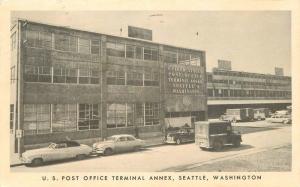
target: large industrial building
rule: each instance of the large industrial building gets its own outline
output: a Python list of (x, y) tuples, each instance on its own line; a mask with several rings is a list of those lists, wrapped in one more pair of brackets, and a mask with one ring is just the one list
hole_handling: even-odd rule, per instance
[(151, 41), (152, 32), (145, 29), (130, 27), (130, 35), (136, 38), (121, 37), (40, 23), (23, 20), (18, 20), (11, 26), (11, 91), (10, 114), (11, 146), (12, 154), (18, 155), (25, 150), (54, 141), (65, 140), (66, 138), (90, 143), (114, 134), (127, 133), (132, 134), (139, 133), (140, 138), (152, 136), (162, 133), (165, 127), (171, 125), (192, 125), (194, 121), (207, 120), (206, 71), (205, 52), (196, 50), (162, 44)]
[(274, 111), (282, 109), (286, 109), (286, 107), (291, 105), (291, 77), (287, 76), (283, 76), (283, 68), (275, 68), (275, 75), (268, 74), (264, 74), (236, 71), (231, 71), (231, 62), (229, 61), (219, 60), (217, 68), (213, 68), (212, 72), (207, 72), (208, 115), (209, 118), (217, 118), (226, 112), (226, 109), (237, 108), (268, 108)]

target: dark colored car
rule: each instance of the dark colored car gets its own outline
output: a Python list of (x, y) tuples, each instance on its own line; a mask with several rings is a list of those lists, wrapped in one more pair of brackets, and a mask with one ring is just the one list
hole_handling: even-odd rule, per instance
[(166, 138), (165, 143), (170, 144), (176, 144), (178, 145), (184, 142), (191, 142), (195, 141), (195, 137), (194, 128), (182, 128), (178, 130), (177, 131), (168, 133)]
[(196, 122), (195, 127), (195, 139), (196, 145), (197, 145), (202, 149), (213, 149), (217, 151), (221, 151), (224, 146), (229, 144), (235, 146), (235, 147), (239, 147), (241, 142), (242, 142), (241, 134), (238, 132), (234, 132), (232, 129), (231, 122), (223, 121), (204, 121), (202, 122)]

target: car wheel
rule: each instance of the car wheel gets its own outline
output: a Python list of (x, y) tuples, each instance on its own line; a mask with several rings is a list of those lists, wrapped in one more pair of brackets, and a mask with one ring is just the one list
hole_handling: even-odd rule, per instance
[(31, 165), (32, 166), (39, 166), (43, 164), (43, 159), (41, 158), (36, 158), (32, 160)]
[(176, 144), (179, 145), (181, 144), (181, 139), (179, 138), (176, 140)]
[(219, 151), (223, 149), (223, 142), (221, 141), (215, 141), (213, 145), (213, 147), (215, 151)]
[(78, 160), (82, 160), (86, 158), (88, 156), (84, 154), (78, 154), (80, 155), (76, 155), (76, 159)]
[(233, 143), (234, 148), (235, 147), (239, 147), (241, 144), (241, 143), (239, 140), (235, 140)]
[(112, 155), (113, 154), (113, 150), (110, 148), (106, 148), (104, 151), (104, 155), (107, 156)]

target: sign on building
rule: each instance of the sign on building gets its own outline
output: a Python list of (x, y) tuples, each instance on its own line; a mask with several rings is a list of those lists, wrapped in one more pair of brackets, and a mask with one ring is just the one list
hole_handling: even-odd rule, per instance
[(136, 27), (130, 26), (129, 26), (128, 27), (128, 37), (137, 38), (141, 39), (148, 40), (152, 41), (152, 30)]
[(173, 64), (169, 64), (165, 66), (166, 73), (165, 71), (166, 79), (166, 92), (169, 93), (173, 94), (192, 95), (202, 95), (203, 93), (203, 81), (204, 76), (202, 74), (202, 68), (196, 68), (196, 66), (189, 66)]
[(231, 70), (232, 69), (231, 66), (231, 61), (223, 60), (218, 60), (218, 69), (227, 70)]

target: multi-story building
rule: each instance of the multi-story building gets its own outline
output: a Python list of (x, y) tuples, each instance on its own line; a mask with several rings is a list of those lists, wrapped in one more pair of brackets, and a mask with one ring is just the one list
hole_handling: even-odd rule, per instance
[(285, 109), (287, 105), (291, 105), (291, 77), (266, 74), (252, 73), (247, 72), (235, 71), (219, 68), (213, 68), (212, 72), (207, 72), (208, 112), (208, 118), (214, 118), (219, 117), (229, 108), (269, 108), (274, 111), (274, 110)]
[(197, 50), (172, 46), (135, 38), (121, 37), (40, 23), (23, 20), (17, 20), (11, 27), (11, 106), (10, 121), (12, 153), (19, 154), (27, 149), (53, 141), (63, 140), (67, 138), (89, 143), (114, 134), (127, 133), (133, 134), (138, 132), (140, 137), (154, 136), (162, 132), (167, 125), (183, 125), (187, 122), (190, 126), (194, 120), (203, 120), (207, 119), (206, 76), (205, 52)]

